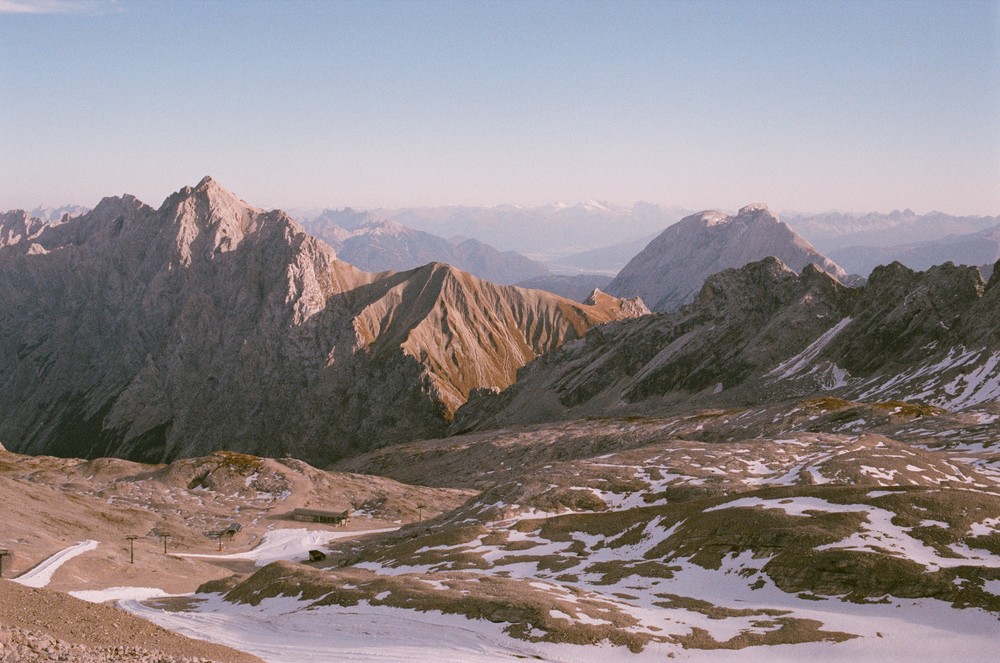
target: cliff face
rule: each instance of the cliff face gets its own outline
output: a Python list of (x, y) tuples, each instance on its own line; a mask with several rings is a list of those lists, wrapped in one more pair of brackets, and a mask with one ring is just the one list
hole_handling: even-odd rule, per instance
[(445, 265), (434, 264), (403, 273), (368, 274), (338, 260), (329, 246), (309, 236), (283, 212), (256, 210), (208, 178), (171, 196), (156, 210), (129, 196), (104, 199), (93, 211), (59, 224), (44, 224), (8, 212), (3, 228), (21, 228), (0, 252), (0, 438), (14, 451), (91, 457), (112, 455), (153, 462), (225, 449), (275, 456), (289, 454), (321, 463), (355, 450), (441, 432), (473, 387), (506, 388), (521, 364), (600, 323), (626, 315), (619, 306), (584, 306), (553, 296), (490, 284)]
[(847, 274), (832, 261), (818, 253), (811, 245), (782, 222), (762, 204), (743, 207), (736, 216), (710, 211), (689, 216), (663, 231), (626, 265), (608, 287), (610, 293), (620, 296), (639, 296), (655, 311), (673, 311), (694, 300), (706, 278), (725, 269), (739, 267), (772, 255), (797, 272), (809, 264), (814, 264), (839, 279)]
[(946, 264), (918, 273), (897, 263), (876, 269), (865, 288), (849, 288), (811, 264), (798, 274), (773, 257), (730, 270), (709, 277), (693, 303), (672, 314), (659, 314), (604, 326), (523, 368), (514, 386), (497, 395), (477, 394), (458, 414), (453, 430), (593, 415), (651, 413), (681, 401), (720, 406), (771, 401), (820, 393), (863, 399), (912, 400), (955, 410), (1000, 398), (1000, 278), (984, 284), (977, 269)]

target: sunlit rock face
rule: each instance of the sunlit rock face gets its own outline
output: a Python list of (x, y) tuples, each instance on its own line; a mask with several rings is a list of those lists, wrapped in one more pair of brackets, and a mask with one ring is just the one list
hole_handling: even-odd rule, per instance
[(667, 228), (625, 266), (607, 288), (611, 294), (624, 297), (639, 296), (655, 311), (673, 311), (692, 301), (700, 290), (706, 278), (715, 273), (773, 256), (798, 273), (808, 264), (813, 264), (839, 279), (848, 276), (838, 265), (818, 252), (761, 203), (743, 207), (735, 217), (716, 211), (707, 211), (692, 215)]

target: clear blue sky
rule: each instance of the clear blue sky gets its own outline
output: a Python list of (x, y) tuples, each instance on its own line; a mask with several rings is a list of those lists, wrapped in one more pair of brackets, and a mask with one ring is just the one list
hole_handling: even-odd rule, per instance
[(208, 174), (252, 203), (265, 207), (373, 206), (571, 202), (590, 198), (625, 203), (643, 200), (696, 208), (734, 208), (751, 201), (767, 201), (773, 209), (883, 211), (900, 208), (1000, 215), (1000, 1), (749, 2), (473, 2), (241, 2), (0, 0), (0, 209), (72, 202), (93, 205), (103, 196), (131, 192), (156, 207), (171, 192)]

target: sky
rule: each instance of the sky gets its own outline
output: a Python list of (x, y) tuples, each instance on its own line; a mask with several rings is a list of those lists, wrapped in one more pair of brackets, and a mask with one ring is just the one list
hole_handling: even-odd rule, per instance
[(296, 2), (0, 0), (0, 210), (72, 203), (93, 206), (102, 196), (132, 193), (155, 207), (172, 192), (210, 175), (249, 202), (265, 208), (376, 207), (515, 204), (528, 205), (599, 199), (626, 205), (639, 200), (696, 209), (734, 209), (749, 202), (766, 201), (772, 209), (941, 212), (1000, 215), (1000, 0), (902, 1), (628, 1)]

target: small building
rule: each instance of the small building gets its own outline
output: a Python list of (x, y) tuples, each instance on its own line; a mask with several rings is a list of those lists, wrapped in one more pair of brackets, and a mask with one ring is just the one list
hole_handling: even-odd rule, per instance
[(231, 539), (242, 529), (241, 524), (237, 522), (232, 522), (227, 528), (224, 532), (224, 534), (229, 535)]
[(313, 509), (297, 508), (292, 511), (292, 518), (297, 521), (323, 523), (339, 525), (344, 525), (349, 519), (349, 511), (344, 511), (338, 512)]

